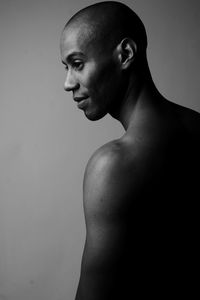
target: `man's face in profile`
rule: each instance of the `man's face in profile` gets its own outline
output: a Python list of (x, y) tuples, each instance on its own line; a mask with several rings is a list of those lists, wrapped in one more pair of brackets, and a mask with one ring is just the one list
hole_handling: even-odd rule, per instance
[(83, 110), (88, 119), (93, 120), (98, 120), (108, 113), (111, 105), (113, 106), (118, 93), (120, 84), (119, 79), (120, 79), (115, 56), (113, 51), (107, 49), (106, 45), (98, 44), (93, 40), (88, 37), (87, 30), (86, 26), (70, 26), (65, 29), (61, 37), (61, 54), (62, 60), (66, 67), (67, 72), (66, 79), (64, 86), (66, 91), (72, 91), (74, 100), (78, 102), (78, 107)]

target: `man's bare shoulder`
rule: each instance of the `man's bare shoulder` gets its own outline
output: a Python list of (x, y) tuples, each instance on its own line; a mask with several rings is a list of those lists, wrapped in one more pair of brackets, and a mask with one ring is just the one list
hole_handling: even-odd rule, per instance
[[(117, 203), (121, 204), (134, 198), (135, 199), (139, 196), (144, 186), (148, 176), (147, 165), (145, 162), (150, 160), (145, 157), (147, 151), (140, 151), (137, 149), (137, 145), (127, 143), (120, 139), (108, 143), (104, 145), (95, 152), (90, 159), (87, 165), (84, 178), (84, 201), (87, 206), (98, 206), (100, 202), (110, 206)], [(104, 210), (105, 206), (101, 206)]]
[(137, 160), (137, 153), (136, 148), (133, 144), (128, 146), (122, 139), (118, 139), (105, 144), (95, 151), (89, 160), (86, 168), (85, 175), (86, 179), (91, 176), (98, 175), (102, 175), (106, 176), (115, 175), (115, 176), (120, 175), (121, 172), (126, 172), (131, 165)]
[(96, 150), (90, 158), (86, 167), (86, 176), (90, 175), (92, 171), (92, 173), (98, 173), (99, 175), (99, 172), (105, 171), (107, 172), (112, 170), (116, 168), (114, 167), (120, 168), (124, 160), (124, 147), (123, 143), (119, 140), (114, 140), (110, 142), (105, 144)]
[(114, 214), (113, 207), (114, 201), (116, 202), (117, 187), (119, 187), (119, 182), (117, 182), (119, 179), (120, 167), (121, 147), (117, 141), (112, 141), (102, 146), (96, 150), (89, 160), (87, 164), (84, 176), (83, 189), (84, 211), (85, 211), (86, 223), (92, 220), (96, 214), (104, 215), (107, 209), (111, 209)]
[(115, 140), (105, 144), (95, 151), (94, 153), (89, 160), (87, 164), (84, 179), (85, 180), (83, 181), (92, 179), (97, 176), (101, 176), (101, 180), (106, 179), (113, 174), (117, 175), (120, 169), (121, 171), (124, 164), (124, 151), (123, 142), (122, 144), (120, 140)]

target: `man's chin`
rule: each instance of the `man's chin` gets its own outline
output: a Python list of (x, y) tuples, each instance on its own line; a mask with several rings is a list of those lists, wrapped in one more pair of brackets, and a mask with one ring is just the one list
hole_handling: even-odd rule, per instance
[(87, 119), (91, 121), (95, 121), (99, 120), (104, 117), (107, 113), (108, 112), (101, 113), (93, 112), (86, 110), (85, 109), (84, 113)]

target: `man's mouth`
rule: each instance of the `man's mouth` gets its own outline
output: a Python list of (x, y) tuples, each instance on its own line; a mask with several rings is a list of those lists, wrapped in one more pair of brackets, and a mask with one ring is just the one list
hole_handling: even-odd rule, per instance
[(77, 107), (81, 109), (82, 109), (86, 106), (87, 102), (86, 100), (89, 98), (85, 96), (86, 97), (74, 97), (74, 101), (78, 102), (77, 103)]
[(79, 96), (73, 98), (74, 100), (75, 101), (79, 103), (80, 102), (87, 99), (89, 97), (87, 96), (82, 96), (78, 97)]

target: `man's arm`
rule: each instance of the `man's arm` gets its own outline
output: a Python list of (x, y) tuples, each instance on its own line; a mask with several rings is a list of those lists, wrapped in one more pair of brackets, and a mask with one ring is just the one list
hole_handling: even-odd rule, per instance
[(98, 151), (90, 160), (86, 169), (84, 180), (84, 208), (86, 224), (86, 239), (84, 251), (82, 259), (81, 275), (77, 293), (76, 300), (96, 300), (117, 299), (115, 295), (118, 295), (120, 287), (120, 277), (122, 278), (127, 274), (123, 274), (123, 264), (125, 260), (125, 251), (127, 239), (127, 227), (129, 222), (127, 219), (131, 215), (128, 213), (134, 190), (134, 185), (133, 170), (128, 170), (126, 158), (122, 154), (111, 147)]

